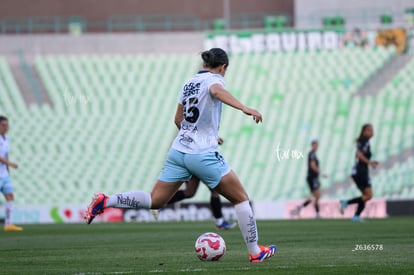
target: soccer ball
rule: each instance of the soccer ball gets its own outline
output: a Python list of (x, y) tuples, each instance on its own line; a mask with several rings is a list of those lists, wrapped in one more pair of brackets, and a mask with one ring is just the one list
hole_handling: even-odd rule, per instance
[(223, 257), (226, 251), (226, 247), (224, 239), (220, 235), (215, 233), (208, 232), (204, 233), (198, 237), (195, 243), (195, 252), (199, 259), (203, 261), (216, 261)]

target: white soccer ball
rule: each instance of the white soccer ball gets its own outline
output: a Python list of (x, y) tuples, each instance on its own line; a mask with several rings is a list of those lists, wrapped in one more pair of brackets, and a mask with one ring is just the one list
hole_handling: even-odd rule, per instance
[(226, 251), (226, 245), (224, 239), (217, 233), (208, 232), (204, 233), (198, 237), (195, 243), (195, 252), (199, 259), (203, 261), (216, 261), (223, 257)]

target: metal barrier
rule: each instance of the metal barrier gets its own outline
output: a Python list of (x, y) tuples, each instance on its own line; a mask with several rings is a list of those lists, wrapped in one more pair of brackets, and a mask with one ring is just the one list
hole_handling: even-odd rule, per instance
[(222, 18), (207, 20), (203, 20), (195, 15), (181, 14), (171, 15), (165, 14), (143, 15), (114, 15), (105, 20), (89, 21), (85, 18), (77, 16), (47, 16), (25, 17), (7, 17), (0, 19), (0, 33), (69, 33), (78, 34), (84, 32), (133, 32), (156, 31), (191, 31), (222, 30), (227, 28), (236, 29), (275, 27), (285, 27), (291, 25), (291, 18), (286, 15), (279, 15), (264, 13), (243, 13), (234, 15), (230, 18), (228, 24)]

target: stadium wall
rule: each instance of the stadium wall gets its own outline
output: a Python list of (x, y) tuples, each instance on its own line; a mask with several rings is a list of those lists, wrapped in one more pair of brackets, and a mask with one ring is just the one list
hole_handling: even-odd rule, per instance
[[(24, 224), (49, 223), (79, 223), (84, 221), (85, 205), (36, 206), (29, 205), (25, 206), (16, 206), (14, 210), (13, 223)], [(290, 200), (278, 200), (276, 201), (264, 201), (252, 202), (255, 215), (258, 220), (295, 219), (310, 219), (315, 218), (315, 213), (313, 208), (309, 207), (302, 210), (300, 217), (296, 216), (291, 216), (291, 211), (304, 201)], [(159, 214), (159, 221), (200, 221), (213, 220), (209, 203), (201, 203), (189, 202), (166, 207), (161, 210)], [(150, 210), (144, 209), (127, 209), (125, 210), (112, 208), (105, 210), (105, 213), (97, 217), (94, 222), (154, 222), (155, 220)], [(365, 218), (385, 218), (389, 215), (388, 210), (389, 206), (393, 209), (392, 216), (411, 215), (403, 211), (401, 207), (397, 205), (397, 211), (395, 206), (398, 201), (388, 202), (383, 198), (373, 198), (367, 205), (365, 210), (362, 215)], [(356, 209), (356, 205), (352, 205), (346, 209), (344, 215), (339, 214), (339, 200), (325, 199), (320, 202), (320, 214), (322, 218), (332, 219), (341, 218), (351, 219)], [(234, 208), (230, 203), (223, 203), (222, 213), (226, 220), (237, 220)], [(0, 205), (0, 221), (3, 219), (4, 207)], [(407, 202), (412, 205), (412, 201)]]
[(203, 32), (177, 32), (173, 33), (146, 33), (102, 34), (98, 33), (76, 36), (64, 34), (39, 34), (17, 35), (0, 35), (0, 55), (16, 55), (18, 51), (22, 51), (27, 55), (66, 54), (104, 54), (153, 53), (157, 54), (182, 53), (199, 53), (203, 48), (203, 43), (205, 36)]
[[(15, 208), (14, 218), (14, 222), (19, 223), (76, 223), (83, 222), (84, 206), (74, 205), (76, 206), (57, 206), (53, 207), (43, 206), (20, 206)], [(315, 215), (313, 208), (308, 207), (303, 209), (300, 217), (290, 215), (290, 211), (303, 201), (264, 201), (252, 203), (257, 220), (293, 219), (312, 219)], [(414, 201), (410, 200), (387, 200), (383, 198), (375, 198), (367, 204), (366, 210), (362, 213), (364, 218), (381, 218), (401, 216), (410, 216), (414, 215)], [(159, 221), (204, 221), (213, 219), (210, 208), (209, 203), (183, 203), (173, 206), (169, 206), (160, 212)], [(96, 222), (154, 222), (155, 220), (150, 211), (143, 209), (132, 209), (128, 210), (116, 209), (107, 209), (103, 215), (97, 217)], [(343, 218), (350, 219), (355, 211), (355, 205), (347, 208), (343, 216), (338, 213), (338, 200), (322, 200), (320, 204), (321, 214), (322, 218)], [(228, 220), (236, 220), (234, 209), (230, 203), (223, 203), (223, 216)], [(3, 207), (0, 207), (0, 215), (4, 213)], [(5, 218), (0, 216), (0, 222)], [(273, 208), (273, 212), (268, 210)]]

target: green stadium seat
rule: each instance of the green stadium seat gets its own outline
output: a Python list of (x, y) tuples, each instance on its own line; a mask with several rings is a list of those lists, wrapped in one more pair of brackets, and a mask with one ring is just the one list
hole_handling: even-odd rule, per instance
[[(35, 65), (51, 99), (52, 105), (26, 107), (6, 62), (0, 58), (0, 90), (6, 89), (6, 93), (0, 93), (0, 108), (11, 113), (13, 120), (13, 151), (17, 156), (22, 155), (21, 168), (13, 176), (24, 190), (30, 190), (16, 196), (19, 205), (36, 195), (32, 187), (34, 178), (38, 187), (48, 193), (52, 185), (55, 191), (67, 194), (61, 199), (51, 196), (47, 202), (37, 202), (51, 204), (84, 204), (94, 192), (101, 191), (109, 193), (132, 189), (150, 190), (157, 177), (170, 144), (176, 132), (172, 119), (182, 83), (201, 66), (197, 55), (81, 55), (77, 56), (44, 56), (36, 58)], [(220, 150), (239, 176), (253, 200), (299, 199), (309, 193), (305, 182), (306, 158), (311, 138), (320, 139), (319, 155), (323, 171), (331, 176), (323, 182), (323, 189), (330, 190), (329, 196), (335, 198), (357, 195), (356, 188), (330, 189), (347, 181), (354, 161), (355, 147), (354, 141), (363, 122), (372, 121), (377, 132), (372, 144), (374, 156), (382, 162), (414, 147), (414, 98), (411, 94), (414, 63), (410, 62), (397, 74), (398, 86), (392, 81), (374, 97), (361, 97), (353, 94), (395, 53), (395, 48), (360, 49), (354, 48), (319, 52), (233, 54), (226, 79), (227, 87), (242, 101), (262, 111), (265, 123), (258, 125), (232, 108), (224, 108), (220, 134), (226, 141)], [(373, 173), (374, 193), (395, 198), (402, 198), (412, 191), (413, 160), (410, 159), (377, 174)], [(304, 159), (277, 160), (276, 148), (279, 142), (281, 147), (303, 151)], [(194, 196), (193, 201), (209, 200), (209, 192), (203, 191)], [(396, 139), (396, 135), (407, 137), (402, 140)], [(87, 96), (89, 100), (82, 103), (82, 97)], [(68, 102), (68, 96), (73, 96), (73, 102)], [(396, 183), (389, 186), (389, 180)]]

